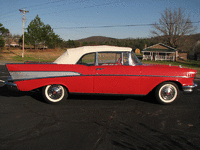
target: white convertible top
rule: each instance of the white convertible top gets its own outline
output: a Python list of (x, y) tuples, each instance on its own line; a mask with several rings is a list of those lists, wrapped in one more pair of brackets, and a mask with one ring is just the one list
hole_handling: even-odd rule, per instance
[(54, 63), (61, 64), (74, 64), (85, 54), (95, 52), (119, 52), (123, 51), (130, 52), (132, 51), (132, 48), (126, 47), (120, 47), (112, 46), (102, 45), (100, 46), (85, 46), (76, 48), (66, 49), (68, 50), (64, 53), (58, 58), (54, 61)]

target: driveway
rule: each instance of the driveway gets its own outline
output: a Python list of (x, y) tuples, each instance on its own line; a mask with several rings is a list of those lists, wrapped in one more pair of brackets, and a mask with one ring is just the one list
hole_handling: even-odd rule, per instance
[[(147, 97), (123, 96), (88, 95), (70, 95), (69, 99), (61, 104), (55, 105), (46, 104), (43, 100), (42, 96), (40, 92), (15, 92), (7, 90), (1, 83), (0, 88), (0, 149), (4, 150), (20, 150), (24, 149), (29, 150), (35, 149), (42, 150), (56, 149), (57, 150), (130, 150), (138, 149), (140, 150), (149, 149), (181, 149), (185, 149), (189, 150), (194, 149), (200, 149), (200, 89), (196, 90), (193, 94), (182, 94), (178, 101), (170, 105), (160, 105), (154, 102), (154, 99)], [(0, 80), (6, 79), (8, 75), (5, 70), (0, 72)], [(200, 87), (200, 79), (194, 80)], [(0, 69), (5, 68), (4, 66), (0, 66)]]

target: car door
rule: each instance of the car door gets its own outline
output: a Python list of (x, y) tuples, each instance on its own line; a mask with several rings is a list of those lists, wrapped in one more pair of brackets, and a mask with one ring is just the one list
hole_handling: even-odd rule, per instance
[(80, 76), (76, 77), (74, 83), (75, 85), (73, 89), (73, 92), (84, 93), (93, 93), (93, 77), (95, 74), (94, 68), (95, 66), (95, 58), (96, 54), (94, 53), (88, 53), (84, 55), (83, 55), (76, 64), (76, 67), (80, 68), (78, 69), (81, 74)]
[[(120, 59), (121, 55), (122, 57), (122, 52), (121, 54), (117, 53), (107, 53), (103, 52), (105, 53), (98, 53), (98, 65), (94, 67), (95, 71), (94, 82), (94, 93), (98, 93), (123, 94), (138, 94), (140, 90), (140, 84), (141, 80), (140, 73), (140, 66), (131, 66), (126, 64), (124, 60)], [(112, 59), (111, 60), (111, 61), (108, 60)]]

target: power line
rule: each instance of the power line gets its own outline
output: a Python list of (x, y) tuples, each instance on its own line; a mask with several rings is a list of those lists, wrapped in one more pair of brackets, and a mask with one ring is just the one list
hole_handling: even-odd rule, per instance
[[(54, 1), (40, 4), (30, 6), (22, 7), (25, 8), (29, 8), (41, 6), (53, 3), (55, 3), (60, 2), (65, 0), (56, 0), (58, 1)], [(13, 13), (18, 11), (18, 9), (16, 9), (16, 10), (8, 12), (4, 14), (0, 14), (0, 17), (4, 16), (8, 14)]]
[(55, 3), (60, 2), (65, 0), (58, 0), (56, 1), (55, 1), (44, 3), (31, 6), (28, 6), (24, 8), (29, 8), (41, 6), (53, 3)]
[[(108, 28), (123, 27), (135, 27), (139, 26), (137, 27), (142, 26), (149, 26), (158, 25), (162, 26), (164, 24), (157, 24), (153, 23), (155, 24), (135, 24), (121, 25), (114, 25), (100, 26), (90, 26), (76, 27), (62, 27), (52, 28), (55, 29), (82, 29), (97, 28)], [(198, 22), (185, 22), (188, 23), (192, 23), (193, 24), (200, 23), (200, 21), (196, 21)], [(175, 23), (168, 23), (171, 24), (177, 24)]]
[[(51, 14), (54, 13), (52, 14), (58, 13), (70, 11), (72, 11), (84, 9), (98, 7), (105, 6), (109, 5), (114, 4), (113, 2), (111, 3), (107, 3), (92, 5), (83, 7), (68, 9), (59, 11), (53, 12), (43, 14), (39, 14), (42, 15)], [(119, 3), (120, 3), (120, 2), (119, 1)]]
[[(122, 3), (120, 2), (109, 2), (111, 3), (107, 3), (92, 5), (83, 7), (71, 9), (68, 9), (55, 12), (48, 13), (46, 14), (59, 13), (68, 11), (72, 11), (77, 10), (90, 8), (97, 7), (105, 6), (117, 3)], [(23, 8), (29, 8), (38, 7), (43, 5), (47, 5), (53, 3), (57, 3), (65, 0), (56, 0), (58, 1), (54, 1), (40, 4), (29, 6)], [(1, 19), (6, 18), (5, 16), (8, 14), (10, 14), (15, 12), (18, 10), (15, 10), (1, 15), (0, 16)], [(80, 2), (78, 0), (77, 2), (73, 2), (73, 4), (78, 3)], [(42, 15), (46, 15), (44, 14), (39, 14)], [(41, 9), (43, 9), (42, 7)]]

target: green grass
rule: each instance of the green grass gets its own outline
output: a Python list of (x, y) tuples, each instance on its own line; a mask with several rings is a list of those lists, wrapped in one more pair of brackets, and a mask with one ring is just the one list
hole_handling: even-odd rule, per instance
[(51, 62), (54, 60), (52, 59), (42, 59), (31, 57), (24, 56), (24, 58), (23, 58), (20, 56), (14, 56), (13, 59), (14, 61), (18, 61), (23, 62), (28, 61), (41, 62)]
[(168, 64), (175, 65), (181, 65), (185, 67), (196, 68), (200, 68), (200, 61), (189, 60), (187, 61), (181, 62), (175, 61), (177, 62), (167, 61), (148, 61), (142, 60), (142, 63), (149, 64), (147, 63), (151, 64), (149, 63), (154, 64), (161, 64), (170, 65)]

